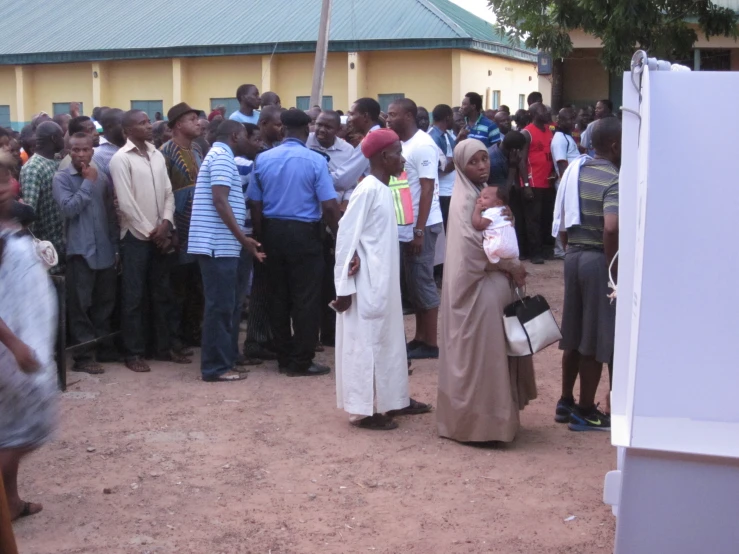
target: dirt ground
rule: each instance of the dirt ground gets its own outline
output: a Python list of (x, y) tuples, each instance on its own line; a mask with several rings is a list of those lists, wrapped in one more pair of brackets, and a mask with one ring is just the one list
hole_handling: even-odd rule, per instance
[[(556, 346), (535, 356), (539, 396), (522, 414), (522, 430), (514, 443), (500, 448), (471, 447), (436, 437), (434, 413), (402, 420), (399, 430), (383, 434), (349, 427), (346, 415), (335, 408), (334, 377), (296, 379), (278, 375), (275, 361), (254, 369), (245, 383), (207, 384), (200, 381), (198, 367), (157, 363), (150, 374), (134, 374), (121, 365), (110, 365), (103, 376), (69, 373), (70, 389), (63, 395), (59, 437), (26, 460), (21, 467), (20, 490), (25, 499), (44, 503), (44, 512), (14, 524), (20, 548), (23, 554), (122, 553), (443, 553), (611, 553), (616, 519), (601, 501), (603, 476), (616, 465), (609, 433), (573, 433), (553, 421), (554, 406), (559, 396), (560, 366)], [(529, 290), (543, 294), (559, 315), (562, 297), (562, 262), (533, 267)], [(416, 362), (410, 384), (412, 397), (436, 403), (437, 361)], [(332, 348), (318, 358), (333, 366)], [(602, 399), (607, 388), (605, 375), (598, 397)]]

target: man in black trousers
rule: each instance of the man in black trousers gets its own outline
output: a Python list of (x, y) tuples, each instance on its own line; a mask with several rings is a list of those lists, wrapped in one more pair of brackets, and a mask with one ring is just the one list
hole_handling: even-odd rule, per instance
[(270, 320), (280, 371), (291, 376), (315, 376), (329, 373), (329, 368), (313, 362), (319, 330), (321, 313), (321, 286), (324, 268), (323, 249), (320, 230), (322, 216), (335, 236), (338, 228), (339, 208), (333, 183), (324, 157), (306, 147), (311, 119), (301, 110), (291, 109), (280, 114), (286, 138), (281, 145), (259, 155), (247, 193), (250, 200), (255, 235), (264, 246), (270, 285)]

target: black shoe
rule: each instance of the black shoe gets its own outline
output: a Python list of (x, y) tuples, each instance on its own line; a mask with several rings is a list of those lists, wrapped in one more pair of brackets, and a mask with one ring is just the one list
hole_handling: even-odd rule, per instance
[(423, 342), (415, 339), (412, 340), (406, 344), (406, 351), (409, 352), (415, 349), (424, 344)]
[(321, 364), (314, 363), (306, 369), (300, 370), (296, 369), (294, 366), (281, 371), (289, 377), (298, 377), (319, 376), (329, 374), (331, 370), (328, 366), (321, 365)]
[(574, 399), (570, 398), (570, 399), (561, 398), (558, 402), (556, 406), (555, 413), (555, 422), (560, 423), (570, 423), (570, 417), (575, 407)]
[(428, 345), (424, 343), (422, 343), (414, 349), (407, 351), (407, 357), (409, 360), (428, 359), (438, 359), (439, 355), (439, 348)]
[(572, 431), (582, 432), (583, 431), (610, 431), (611, 425), (611, 420), (610, 416), (603, 413), (595, 406), (587, 413), (583, 412), (579, 407), (575, 407), (572, 412), (568, 428)]
[(541, 265), (545, 263), (544, 259), (540, 256), (536, 256), (531, 258), (531, 263), (535, 265)]

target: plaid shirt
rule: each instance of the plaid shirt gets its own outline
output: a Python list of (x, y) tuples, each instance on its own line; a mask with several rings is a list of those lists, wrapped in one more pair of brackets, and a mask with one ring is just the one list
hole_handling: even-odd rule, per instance
[(37, 239), (50, 241), (57, 251), (61, 265), (64, 259), (65, 251), (63, 219), (59, 208), (52, 195), (52, 182), (59, 163), (55, 160), (50, 160), (35, 153), (22, 167), (20, 175), (21, 190), (23, 201), (34, 209), (37, 219), (29, 228)]

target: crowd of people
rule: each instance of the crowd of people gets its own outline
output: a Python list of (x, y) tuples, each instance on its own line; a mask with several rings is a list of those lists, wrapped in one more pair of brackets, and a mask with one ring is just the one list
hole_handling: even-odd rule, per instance
[[(554, 117), (539, 93), (529, 94), (529, 110), (483, 110), (482, 96), (470, 91), (456, 108), (441, 103), (430, 112), (406, 97), (392, 101), (385, 114), (373, 98), (359, 98), (348, 111), (284, 109), (277, 94), (246, 84), (236, 90), (240, 108), (230, 115), (221, 105), (207, 114), (182, 102), (152, 123), (145, 111), (96, 106), (91, 118), (74, 112), (52, 118), (42, 112), (19, 133), (0, 128), (0, 394), (4, 405), (18, 408), (0, 413), (0, 459), (11, 513), (14, 518), (40, 511), (41, 506), (20, 501), (15, 481), (19, 459), (47, 439), (54, 419), (53, 295), (33, 238), (51, 243), (59, 256), (48, 272), (64, 277), (69, 341), (76, 347), (72, 370), (100, 375), (108, 362), (122, 362), (133, 372), (149, 372), (151, 359), (189, 365), (198, 346), (203, 382), (244, 381), (251, 366), (275, 359), (280, 372), (291, 377), (322, 376), (331, 370), (315, 360), (315, 352), (335, 346), (337, 400), (356, 427), (377, 430), (396, 429), (398, 416), (428, 413), (432, 405), (410, 398), (408, 383), (412, 360), (439, 359), (437, 433), (460, 442), (512, 441), (519, 428), (519, 412), (537, 395), (532, 357), (508, 357), (502, 315), (526, 281), (525, 259), (536, 265), (557, 257), (565, 257), (565, 302), (562, 325), (562, 393), (554, 418), (576, 430), (609, 430), (609, 416), (594, 403), (603, 365), (612, 363), (615, 308), (607, 298), (607, 271), (618, 247), (618, 169), (620, 162), (620, 123), (607, 99), (599, 102), (594, 111), (566, 106)], [(415, 335), (405, 337), (403, 310), (415, 314)], [(437, 255), (442, 242), (447, 253), (441, 269)], [(580, 376), (580, 395), (577, 404), (572, 390)], [(242, 344), (239, 334), (244, 322), (247, 336)]]

